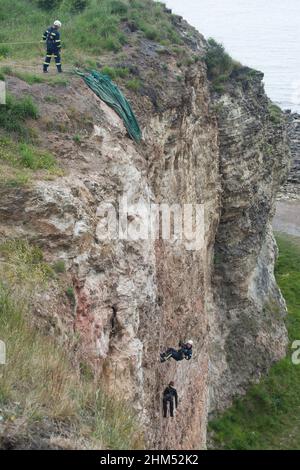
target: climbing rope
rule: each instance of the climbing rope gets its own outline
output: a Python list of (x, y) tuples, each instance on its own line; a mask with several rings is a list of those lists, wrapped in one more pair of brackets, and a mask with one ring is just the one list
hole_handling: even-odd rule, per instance
[(75, 72), (81, 76), (87, 85), (93, 90), (96, 95), (112, 108), (113, 108), (118, 115), (122, 118), (128, 133), (131, 138), (137, 142), (141, 139), (141, 131), (135, 116), (130, 105), (120, 90), (111, 80), (108, 76), (94, 70), (89, 73), (85, 74), (79, 71)]
[(39, 44), (42, 42), (40, 41), (28, 41), (24, 42), (0, 42), (0, 45), (17, 45), (21, 44), (19, 45), (28, 44)]

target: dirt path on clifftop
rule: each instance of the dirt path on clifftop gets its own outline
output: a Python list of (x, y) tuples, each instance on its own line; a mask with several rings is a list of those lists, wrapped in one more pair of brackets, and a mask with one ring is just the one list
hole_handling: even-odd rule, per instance
[(285, 233), (286, 234), (295, 237), (299, 237), (300, 242), (300, 200), (294, 200), (288, 201), (278, 201), (276, 207), (276, 213), (273, 222), (273, 227), (275, 232)]

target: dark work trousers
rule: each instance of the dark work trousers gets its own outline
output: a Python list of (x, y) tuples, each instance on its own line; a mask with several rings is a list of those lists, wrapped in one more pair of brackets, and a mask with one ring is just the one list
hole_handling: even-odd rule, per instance
[(173, 397), (167, 398), (169, 397), (164, 397), (163, 400), (163, 415), (166, 419), (168, 412), (168, 405), (169, 403), (169, 407), (170, 417), (174, 417), (174, 404)]
[(183, 359), (183, 356), (181, 352), (176, 350), (173, 348), (169, 348), (165, 353), (165, 357), (167, 358), (171, 356), (171, 357), (177, 361), (179, 361)]
[(57, 71), (60, 72), (62, 71), (61, 66), (61, 62), (60, 51), (58, 48), (51, 45), (47, 45), (47, 50), (45, 60), (43, 67), (44, 71), (48, 71), (47, 70), (51, 60), (52, 55), (54, 55), (55, 62), (57, 67)]

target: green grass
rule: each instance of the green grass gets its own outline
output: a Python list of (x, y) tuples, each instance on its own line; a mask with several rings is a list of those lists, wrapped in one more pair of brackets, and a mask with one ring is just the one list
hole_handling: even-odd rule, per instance
[(31, 0), (29, 9), (27, 0), (2, 0), (0, 6), (0, 15), (1, 23), (0, 42), (17, 42), (36, 41), (36, 44), (5, 45), (2, 49), (2, 56), (11, 59), (29, 59), (43, 55), (43, 44), (39, 43), (44, 30), (52, 23), (54, 16), (62, 21), (62, 52), (64, 62), (78, 63), (82, 56), (93, 59), (108, 51), (115, 53), (122, 50), (123, 46), (130, 40), (129, 36), (122, 31), (121, 22), (128, 21), (141, 31), (143, 35), (151, 40), (159, 41), (165, 44), (181, 44), (182, 42), (172, 23), (172, 15), (166, 13), (164, 4), (147, 0), (89, 0), (85, 8), (81, 11), (73, 8), (75, 0), (64, 0), (57, 2), (55, 7), (50, 11), (39, 7), (37, 1)]
[(45, 80), (43, 76), (34, 74), (35, 73), (23, 72), (16, 72), (12, 73), (17, 77), (29, 84), (31, 85), (37, 83), (41, 83), (45, 82)]
[[(25, 184), (29, 181), (29, 174), (19, 171), (9, 171), (13, 168), (21, 168), (30, 167), (26, 161), (28, 155), (29, 147), (26, 148), (26, 144), (15, 145), (12, 140), (2, 136), (1, 134), (10, 135), (16, 140), (27, 141), (33, 140), (35, 136), (34, 129), (28, 126), (27, 120), (32, 119), (36, 120), (38, 117), (38, 108), (30, 96), (26, 96), (19, 99), (8, 94), (6, 98), (6, 104), (0, 106), (0, 130), (2, 129), (0, 136), (0, 183), (8, 183), (8, 186), (17, 186)], [(10, 165), (11, 169), (7, 171), (3, 168), (2, 162)], [(45, 155), (39, 157), (44, 159)]]
[(233, 60), (229, 54), (225, 51), (224, 46), (216, 41), (212, 38), (208, 38), (208, 48), (205, 57), (205, 61), (207, 68), (208, 77), (211, 81), (214, 90), (219, 93), (223, 93), (226, 87), (224, 86), (229, 79), (233, 71), (241, 67), (239, 63)]
[(141, 80), (139, 79), (133, 78), (135, 79), (128, 80), (126, 83), (126, 87), (130, 90), (135, 91), (135, 92), (140, 90), (142, 85)]
[[(0, 338), (5, 342), (7, 350), (7, 364), (0, 367), (0, 406), (3, 426), (9, 423), (11, 429), (15, 420), (22, 423), (22, 429), (17, 431), (27, 437), (34, 432), (34, 427), (45, 422), (57, 429), (58, 425), (68, 429), (75, 443), (82, 437), (90, 447), (113, 449), (130, 449), (142, 446), (136, 419), (130, 405), (112, 395), (107, 396), (93, 378), (93, 374), (83, 373), (87, 366), (83, 367), (79, 356), (75, 358), (75, 352), (68, 354), (67, 349), (57, 343), (54, 336), (42, 334), (33, 323), (32, 303), (35, 293), (45, 293), (52, 284), (58, 282), (53, 276), (53, 269), (44, 261), (42, 250), (24, 241), (10, 241), (0, 245)], [(74, 337), (74, 348), (77, 343)], [(72, 344), (71, 338), (67, 344)]]
[(37, 149), (32, 146), (25, 144), (19, 144), (20, 157), (20, 161), (21, 165), (25, 167), (35, 171), (40, 169), (51, 170), (49, 171), (56, 169), (56, 161), (54, 157), (50, 153), (43, 151)]
[(68, 287), (65, 292), (66, 295), (69, 299), (72, 304), (75, 304), (75, 299), (76, 301), (75, 294), (73, 287)]
[[(235, 449), (300, 449), (300, 366), (294, 365), (291, 360), (292, 351), (290, 347), (287, 357), (272, 367), (267, 377), (259, 384), (251, 387), (245, 397), (236, 400), (231, 408), (220, 417), (210, 422), (210, 430), (214, 432), (214, 448)], [(276, 275), (277, 281), (287, 302), (288, 312), (287, 325), (291, 347), (294, 340), (300, 340), (300, 244), (289, 238), (278, 234), (277, 240), (279, 247), (279, 256), (276, 267)]]
[(278, 106), (273, 103), (269, 103), (268, 108), (270, 119), (273, 123), (278, 124), (280, 124), (282, 121), (283, 115), (282, 111), (279, 106)]
[(26, 185), (30, 183), (36, 171), (41, 171), (41, 177), (60, 176), (62, 175), (62, 170), (60, 169), (54, 156), (47, 151), (26, 143), (17, 143), (6, 137), (0, 137), (0, 185), (4, 185), (10, 187), (16, 187)]
[(8, 47), (4, 45), (0, 45), (0, 60), (7, 57), (9, 53), (9, 49)]
[(66, 268), (65, 263), (63, 260), (59, 260), (55, 262), (52, 267), (54, 271), (58, 274), (61, 274), (66, 272)]
[(4, 66), (0, 68), (0, 75), (4, 80), (6, 75), (14, 76), (24, 81), (30, 85), (44, 83), (46, 83), (52, 86), (67, 86), (70, 81), (63, 76), (43, 76), (33, 73), (20, 70), (14, 70), (8, 66)]
[(57, 169), (57, 163), (53, 155), (46, 151), (35, 147), (26, 143), (17, 144), (8, 138), (4, 137), (0, 137), (0, 161), (4, 162), (16, 168), (27, 168), (34, 171), (41, 170), (48, 170), (55, 173)]
[(80, 134), (75, 134), (73, 137), (73, 141), (78, 144), (80, 144), (82, 140)]
[(125, 67), (114, 67), (104, 66), (103, 68), (102, 66), (101, 73), (102, 73), (109, 76), (113, 80), (118, 78), (118, 77), (122, 78), (126, 78), (129, 74), (129, 69)]
[(29, 131), (26, 125), (26, 120), (30, 118), (33, 119), (37, 119), (38, 115), (38, 109), (36, 105), (33, 101), (31, 97), (27, 96), (23, 98), (18, 99), (8, 94), (6, 98), (6, 105), (0, 105), (0, 127), (6, 131), (11, 133), (15, 133), (23, 137), (28, 137)]

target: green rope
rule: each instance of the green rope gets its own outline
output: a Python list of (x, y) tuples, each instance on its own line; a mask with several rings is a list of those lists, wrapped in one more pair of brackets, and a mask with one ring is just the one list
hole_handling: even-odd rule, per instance
[(78, 71), (76, 73), (81, 76), (87, 85), (93, 90), (96, 95), (112, 108), (113, 108), (118, 115), (123, 119), (125, 126), (130, 137), (137, 142), (141, 139), (141, 131), (137, 121), (130, 105), (118, 87), (113, 83), (109, 77), (94, 70), (92, 70), (88, 75)]

